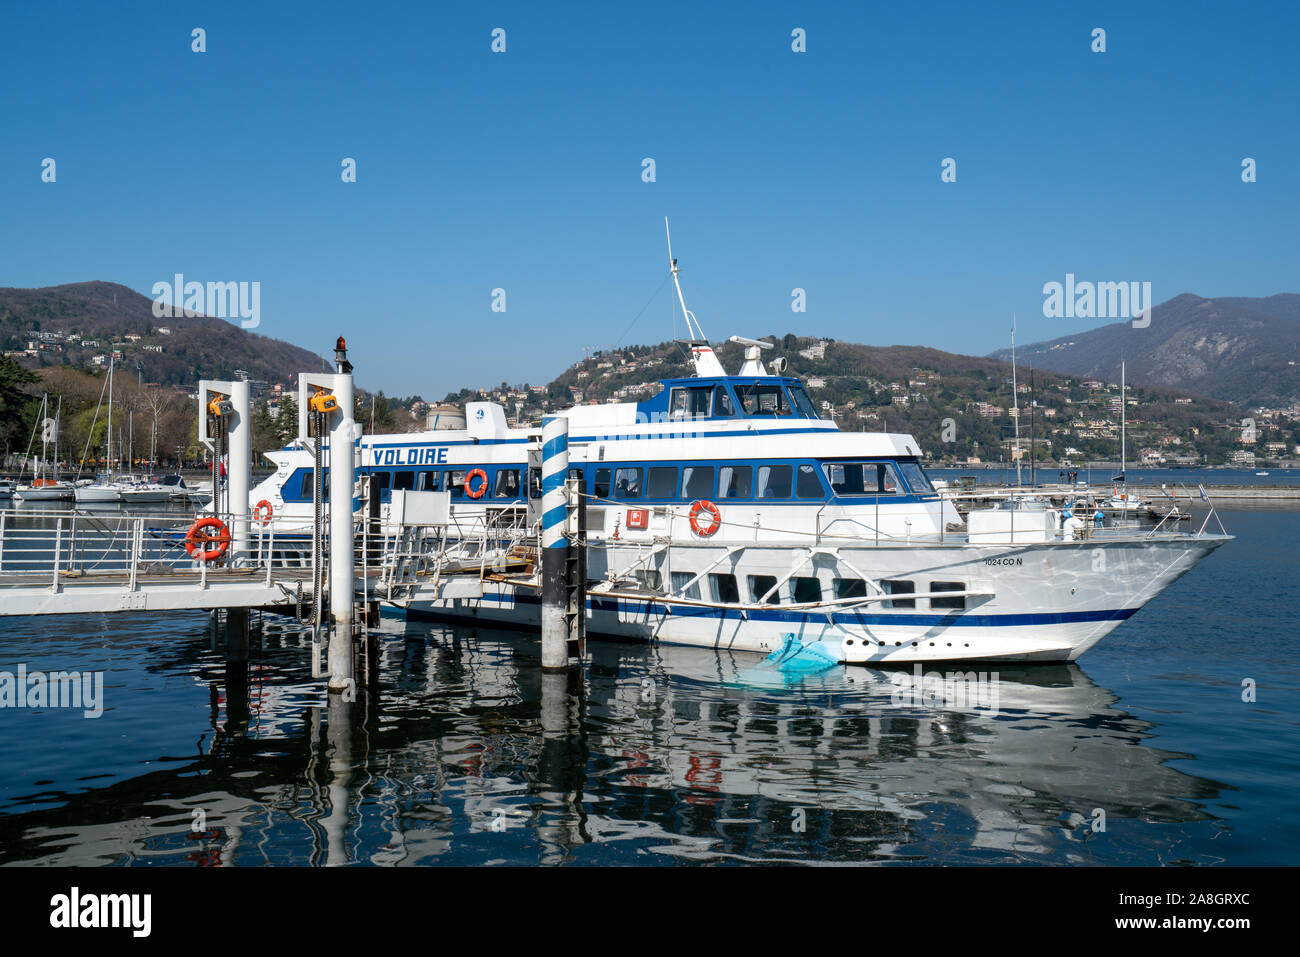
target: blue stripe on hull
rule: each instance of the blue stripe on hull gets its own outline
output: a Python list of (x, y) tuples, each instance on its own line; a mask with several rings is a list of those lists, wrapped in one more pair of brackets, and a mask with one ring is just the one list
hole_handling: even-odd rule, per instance
[[(833, 614), (834, 620), (840, 624), (965, 627), (998, 627), (1052, 625), (1125, 620), (1135, 614), (1138, 609), (1112, 609), (1077, 612), (1004, 614), (990, 615), (986, 614), (954, 613), (944, 615), (868, 613), (853, 612)], [(771, 611), (741, 611), (680, 606), (683, 610), (669, 612), (668, 607), (660, 603), (594, 598), (589, 597), (587, 603), (590, 610), (609, 613), (628, 612), (635, 615), (672, 615), (683, 618), (698, 617), (713, 619), (738, 620), (745, 616), (747, 620), (805, 624), (825, 621), (825, 614), (816, 613)], [(485, 593), (480, 600), (505, 604), (540, 605), (540, 597), (528, 594)], [(407, 614), (421, 615), (419, 611), (411, 611)], [(433, 613), (446, 616), (447, 611)]]

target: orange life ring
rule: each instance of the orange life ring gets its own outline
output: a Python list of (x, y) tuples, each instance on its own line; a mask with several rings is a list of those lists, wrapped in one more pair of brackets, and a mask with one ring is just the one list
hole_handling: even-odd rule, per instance
[[(487, 474), (483, 469), (475, 468), (468, 473), (464, 487), (466, 495), (473, 499), (481, 498), (487, 490), (489, 484)], [(482, 478), (482, 483), (476, 492), (473, 488), (472, 483), (476, 476)]]
[[(191, 557), (207, 562), (215, 560), (225, 553), (230, 543), (230, 532), (222, 521), (215, 517), (200, 518), (189, 528), (185, 541), (186, 550)], [(215, 546), (202, 551), (204, 546)]]
[(253, 520), (258, 524), (262, 526), (268, 525), (273, 514), (273, 506), (268, 500), (264, 499), (258, 502), (253, 511)]
[[(716, 533), (721, 526), (722, 519), (719, 507), (707, 500), (698, 500), (692, 505), (689, 515), (689, 520), (692, 531), (702, 537), (709, 537)], [(703, 511), (708, 511), (713, 519), (707, 530), (701, 527), (698, 520), (699, 516)]]

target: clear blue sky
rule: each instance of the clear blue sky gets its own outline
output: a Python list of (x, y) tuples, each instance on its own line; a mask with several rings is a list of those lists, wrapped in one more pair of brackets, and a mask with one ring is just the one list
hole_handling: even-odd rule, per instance
[[(880, 344), (921, 344), (979, 355), (1004, 346), (1013, 310), (1025, 343), (1096, 326), (1097, 321), (1042, 318), (1043, 284), (1072, 272), (1081, 279), (1151, 281), (1157, 303), (1186, 290), (1208, 296), (1300, 292), (1300, 68), (1297, 3), (971, 3), (289, 4), (262, 3), (10, 4), (0, 25), (0, 75), (5, 101), (0, 136), (0, 285), (39, 286), (93, 279), (119, 281), (144, 293), (176, 272), (201, 281), (260, 281), (263, 332), (327, 354), (337, 333), (348, 336), (361, 387), (433, 398), (466, 385), (549, 380), (590, 347), (673, 337), (662, 218), (669, 215), (688, 302), (711, 337), (792, 332)], [(340, 182), (342, 158), (357, 159), (358, 183)], [(207, 53), (191, 53), (191, 28), (207, 29)], [(1240, 162), (1255, 157), (1259, 182), (1242, 184)], [(1092, 28), (1107, 30), (1107, 53), (1090, 52)], [(939, 181), (944, 157), (957, 159), (957, 183)], [(791, 312), (791, 288), (807, 290), (807, 313)], [(57, 183), (41, 183), (40, 162), (57, 159)], [(657, 183), (641, 182), (642, 158), (656, 159)], [(507, 53), (490, 52), (494, 27), (506, 29)], [(793, 28), (807, 30), (807, 53), (791, 52)], [(506, 289), (506, 313), (490, 311), (492, 288)]]

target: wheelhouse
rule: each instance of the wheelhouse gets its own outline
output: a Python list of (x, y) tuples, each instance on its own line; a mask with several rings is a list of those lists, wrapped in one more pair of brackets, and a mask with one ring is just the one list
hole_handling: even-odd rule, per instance
[(657, 396), (637, 404), (638, 418), (644, 421), (707, 420), (730, 420), (740, 418), (817, 420), (821, 418), (801, 382), (794, 377), (762, 376), (728, 376), (730, 377), (670, 379), (663, 380), (663, 389)]

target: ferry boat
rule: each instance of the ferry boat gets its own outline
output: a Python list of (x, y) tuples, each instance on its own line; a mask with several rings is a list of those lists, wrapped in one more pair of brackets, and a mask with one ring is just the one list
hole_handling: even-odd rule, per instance
[[(1098, 528), (1048, 507), (976, 509), (963, 518), (926, 475), (919, 443), (909, 434), (845, 432), (821, 414), (797, 378), (785, 375), (781, 359), (769, 371), (761, 356), (771, 343), (732, 336), (745, 348), (744, 365), (728, 375), (682, 296), (677, 265), (670, 255), (672, 276), (691, 337), (686, 343), (696, 375), (662, 380), (660, 393), (642, 402), (576, 406), (567, 410), (569, 470), (587, 498), (588, 633), (760, 653), (781, 649), (788, 636), (838, 661), (870, 664), (967, 659), (1064, 662), (1077, 658), (1232, 536), (1158, 529)], [(360, 469), (387, 502), (394, 490), (447, 492), (453, 537), (480, 536), (496, 514), (520, 509), (540, 493), (539, 469), (527, 456), (541, 436), (539, 427), (510, 427), (499, 403), (469, 402), (464, 428), (359, 438)], [(406, 614), (534, 627), (541, 621), (536, 585), (493, 574), (465, 597), (405, 601)], [(250, 505), (268, 503), (281, 547), (289, 550), (312, 522), (312, 456), (297, 445), (267, 455), (278, 469), (250, 493)]]

